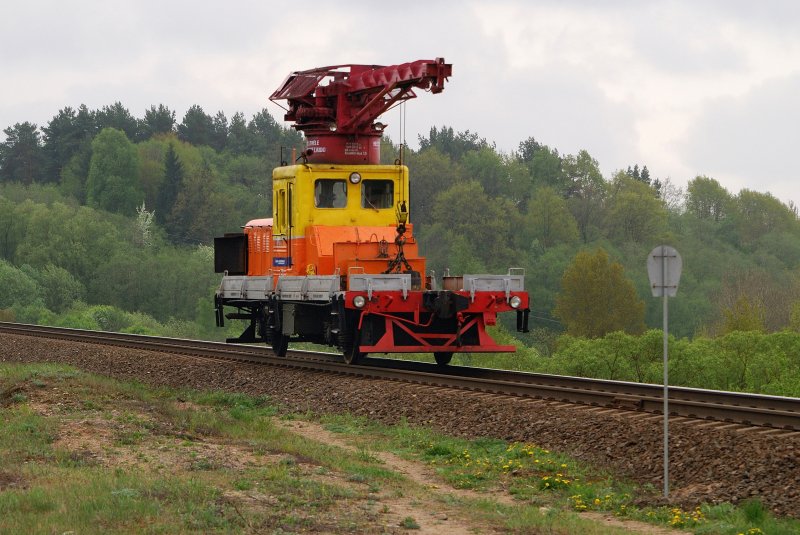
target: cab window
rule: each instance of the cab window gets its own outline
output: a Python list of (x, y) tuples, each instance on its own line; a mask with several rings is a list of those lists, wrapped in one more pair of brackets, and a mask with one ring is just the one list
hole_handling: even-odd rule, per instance
[(315, 200), (315, 207), (320, 208), (345, 208), (347, 204), (347, 184), (345, 180), (323, 179), (315, 180), (314, 196)]
[(378, 209), (391, 208), (394, 206), (393, 197), (393, 190), (394, 182), (391, 180), (366, 180), (362, 182), (361, 206), (364, 208)]
[(287, 221), (286, 214), (287, 216), (287, 200), (286, 189), (280, 189), (275, 192), (274, 206), (275, 210), (275, 217), (276, 233), (281, 234), (286, 231)]

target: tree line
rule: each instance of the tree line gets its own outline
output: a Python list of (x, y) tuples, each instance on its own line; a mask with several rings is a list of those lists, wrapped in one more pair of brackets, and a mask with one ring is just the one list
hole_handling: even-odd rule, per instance
[(189, 108), (180, 123), (176, 123), (176, 112), (161, 104), (150, 106), (141, 118), (136, 118), (119, 102), (95, 110), (91, 110), (84, 104), (76, 109), (68, 106), (61, 110), (42, 128), (31, 122), (17, 123), (3, 130), (7, 140), (0, 145), (0, 180), (21, 182), (27, 184), (61, 182), (64, 172), (71, 172), (70, 167), (83, 167), (76, 158), (84, 160), (94, 137), (104, 129), (111, 128), (122, 131), (130, 142), (139, 143), (160, 135), (174, 134), (180, 140), (198, 147), (205, 146), (237, 156), (246, 155), (266, 156), (278, 162), (280, 145), (300, 146), (301, 136), (292, 130), (281, 127), (265, 108), (248, 121), (241, 112), (237, 112), (229, 119), (221, 110), (211, 117), (197, 104)]
[[(530, 136), (508, 154), (475, 133), (442, 126), (419, 138), (417, 151), (383, 139), (382, 158), (389, 163), (401, 156), (411, 173), (411, 221), (431, 270), (455, 273), (503, 272), (509, 267), (524, 267), (532, 301), (533, 334), (525, 340), (546, 353), (554, 351), (560, 334), (600, 339), (614, 330), (637, 334), (660, 324), (660, 305), (651, 297), (644, 265), (647, 252), (660, 242), (675, 246), (685, 259), (680, 291), (671, 304), (671, 331), (680, 337), (713, 336), (738, 331), (777, 332), (800, 324), (800, 228), (796, 207), (782, 203), (770, 194), (747, 190), (731, 193), (712, 177), (695, 176), (685, 189), (638, 162), (605, 177), (588, 151), (565, 155)], [(213, 236), (234, 231), (249, 219), (271, 214), (271, 171), (281, 159), (281, 150), (303, 147), (301, 135), (280, 125), (265, 109), (246, 120), (242, 113), (211, 115), (193, 105), (178, 124), (174, 112), (163, 105), (151, 106), (137, 119), (119, 102), (98, 110), (64, 107), (43, 128), (25, 121), (7, 128), (0, 149), (0, 259), (7, 276), (28, 282), (19, 295), (36, 295), (44, 309), (64, 312), (70, 300), (94, 306), (112, 305), (131, 313), (144, 312), (158, 321), (197, 321), (198, 302), (209, 300), (215, 284), (210, 260), (202, 261)], [(8, 293), (0, 308), (13, 306)]]
[(239, 224), (239, 214), (269, 210), (269, 181), (272, 167), (280, 162), (282, 147), (300, 147), (303, 138), (294, 131), (280, 126), (265, 109), (248, 120), (239, 111), (228, 120), (223, 111), (211, 116), (194, 104), (178, 124), (174, 112), (162, 104), (148, 108), (142, 118), (136, 118), (120, 102), (97, 110), (90, 110), (85, 106), (63, 108), (42, 129), (30, 122), (18, 123), (5, 129), (6, 140), (0, 144), (0, 183), (56, 185), (63, 194), (93, 208), (130, 216), (142, 205), (155, 213), (156, 221), (164, 228), (171, 228), (170, 237), (174, 243), (202, 243), (233, 224)]

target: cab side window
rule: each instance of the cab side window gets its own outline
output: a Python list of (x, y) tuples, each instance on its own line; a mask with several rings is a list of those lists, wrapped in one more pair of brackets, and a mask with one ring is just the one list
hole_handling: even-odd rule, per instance
[(345, 180), (322, 179), (317, 179), (315, 183), (314, 193), (315, 207), (320, 208), (345, 208), (347, 204), (347, 184)]
[(362, 208), (380, 209), (390, 208), (394, 207), (393, 192), (394, 181), (390, 180), (366, 180), (362, 182), (361, 197), (361, 204)]

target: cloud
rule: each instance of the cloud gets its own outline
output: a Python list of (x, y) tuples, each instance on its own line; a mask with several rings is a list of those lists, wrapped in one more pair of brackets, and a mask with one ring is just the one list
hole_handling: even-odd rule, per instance
[(768, 80), (741, 97), (726, 97), (710, 102), (703, 113), (694, 124), (682, 148), (684, 158), (697, 172), (718, 178), (727, 177), (729, 183), (738, 187), (764, 191), (765, 187), (770, 187), (779, 199), (800, 201), (796, 185), (800, 175), (794, 161), (800, 142), (800, 109), (797, 105), (797, 96), (800, 92), (800, 72), (790, 76)]
[[(402, 5), (383, 8), (368, 0), (281, 5), (253, 0), (234, 0), (224, 3), (199, 0), (75, 2), (37, 0), (16, 4), (0, 22), (0, 60), (4, 68), (4, 83), (0, 85), (0, 129), (26, 120), (44, 126), (61, 108), (83, 103), (95, 110), (119, 100), (138, 117), (151, 105), (163, 104), (176, 111), (179, 122), (190, 105), (198, 104), (208, 113), (241, 111), (248, 117), (266, 107), (280, 120), (282, 111), (266, 99), (290, 71), (341, 63), (391, 64), (443, 55), (453, 65), (454, 75), (442, 95), (419, 94), (404, 113), (395, 109), (383, 117), (393, 140), (401, 140), (401, 115), (408, 142), (415, 147), (418, 134), (440, 125), (476, 132), (508, 153), (530, 135), (566, 154), (585, 149), (597, 159), (605, 175), (634, 163), (647, 164), (653, 175), (680, 182), (700, 173), (713, 174), (728, 187), (791, 188), (791, 149), (797, 146), (797, 130), (787, 130), (787, 123), (797, 122), (797, 110), (788, 108), (798, 90), (796, 75), (800, 72), (800, 3), (786, 0), (760, 4), (738, 0), (636, 2), (613, 0), (600, 3), (591, 0), (407, 1)], [(763, 156), (746, 157), (755, 149)]]

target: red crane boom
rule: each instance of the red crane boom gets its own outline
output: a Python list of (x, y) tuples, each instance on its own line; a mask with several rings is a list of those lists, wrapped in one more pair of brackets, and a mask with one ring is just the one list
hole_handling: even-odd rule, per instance
[(340, 65), (293, 72), (269, 98), (273, 101), (286, 100), (289, 107), (284, 119), (295, 123), (294, 127), (306, 135), (309, 161), (320, 163), (347, 164), (380, 164), (380, 141), (385, 125), (375, 122), (378, 117), (397, 103), (416, 97), (413, 89), (418, 88), (438, 93), (444, 89), (444, 83), (452, 73), (452, 65), (445, 63), (443, 57), (433, 60), (422, 60), (390, 66), (360, 65)]

